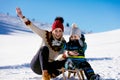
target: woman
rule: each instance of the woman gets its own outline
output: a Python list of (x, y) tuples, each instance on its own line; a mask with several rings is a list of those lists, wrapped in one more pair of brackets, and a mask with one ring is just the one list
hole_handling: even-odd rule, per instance
[(30, 65), (31, 65), (31, 69), (36, 73), (41, 75), (42, 73), (42, 80), (50, 80), (51, 77), (54, 77), (60, 74), (58, 70), (56, 69), (59, 69), (63, 67), (64, 67), (65, 61), (66, 60), (59, 61), (54, 59), (60, 54), (63, 53), (64, 48), (63, 50), (64, 45), (66, 42), (63, 37), (64, 28), (63, 23), (64, 21), (62, 17), (56, 17), (55, 20), (52, 25), (52, 30), (50, 31), (45, 30), (41, 29), (36, 26), (29, 20), (23, 16), (22, 12), (20, 8), (16, 8), (16, 12), (17, 14), (26, 25), (28, 27), (34, 32), (38, 34), (42, 39), (43, 40), (42, 45), (37, 53), (33, 58)]

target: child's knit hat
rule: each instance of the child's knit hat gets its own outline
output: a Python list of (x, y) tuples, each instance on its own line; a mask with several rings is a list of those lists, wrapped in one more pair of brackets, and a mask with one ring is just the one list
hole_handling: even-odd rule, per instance
[(73, 23), (72, 26), (72, 28), (70, 32), (70, 36), (73, 35), (78, 35), (81, 39), (81, 32), (79, 28), (78, 29), (77, 24)]

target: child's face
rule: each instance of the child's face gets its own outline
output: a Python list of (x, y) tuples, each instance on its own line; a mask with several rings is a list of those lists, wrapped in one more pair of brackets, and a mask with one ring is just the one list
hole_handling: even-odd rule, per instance
[(77, 35), (71, 35), (70, 40), (79, 40), (81, 38)]

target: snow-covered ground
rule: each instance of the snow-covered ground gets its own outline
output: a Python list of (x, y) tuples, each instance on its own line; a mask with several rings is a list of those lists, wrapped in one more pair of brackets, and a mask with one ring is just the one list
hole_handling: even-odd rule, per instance
[[(22, 28), (24, 30), (20, 31), (14, 29), (14, 32), (12, 32), (9, 34), (0, 34), (0, 80), (41, 80), (41, 75), (38, 75), (32, 72), (32, 71), (30, 68), (29, 64), (31, 60), (36, 53), (40, 46), (41, 40), (41, 38), (35, 34), (31, 33), (29, 33)], [(104, 78), (102, 79), (113, 80), (120, 80), (120, 58), (120, 36), (119, 38), (120, 33), (120, 29), (115, 30), (106, 32), (105, 32), (90, 34), (85, 34), (87, 45), (88, 43), (88, 47), (86, 51), (86, 57), (91, 65), (95, 72), (95, 73), (99, 74)], [(2, 25), (0, 22), (0, 28), (8, 26), (9, 27), (11, 27), (11, 25), (8, 25), (9, 23), (8, 24), (3, 26), (3, 22)], [(68, 35), (64, 35), (65, 38), (68, 42)], [(53, 80), (57, 80), (63, 75), (61, 75), (57, 78)], [(72, 80), (73, 80), (73, 78), (69, 79)], [(14, 25), (12, 26), (16, 27)], [(18, 24), (17, 28), (19, 26)], [(11, 23), (13, 24), (15, 23)], [(27, 30), (26, 28), (25, 30)]]
[[(29, 33), (15, 33), (17, 34), (9, 35), (0, 35), (0, 73), (0, 80), (34, 80), (39, 79), (42, 77), (32, 72), (29, 66), (30, 61), (37, 51), (39, 47), (41, 42), (41, 38), (35, 34)], [(115, 31), (103, 32), (104, 33), (87, 34), (85, 35), (87, 44), (88, 44), (88, 48), (86, 52), (86, 57), (96, 73), (100, 74), (104, 79), (114, 79), (119, 80), (120, 78), (120, 61), (119, 63), (120, 56), (119, 51), (120, 53), (120, 47), (119, 49), (120, 43), (120, 37), (117, 36), (120, 35), (120, 30), (113, 30)], [(68, 40), (68, 36), (66, 34), (65, 36), (66, 40)]]

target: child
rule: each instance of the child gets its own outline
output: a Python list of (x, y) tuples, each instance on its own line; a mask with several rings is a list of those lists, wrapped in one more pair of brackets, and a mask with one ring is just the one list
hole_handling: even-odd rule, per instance
[(73, 23), (72, 28), (70, 35), (69, 41), (66, 45), (66, 48), (67, 52), (64, 56), (66, 56), (67, 53), (67, 59), (65, 66), (66, 69), (73, 69), (77, 68), (78, 69), (82, 68), (84, 71), (87, 78), (87, 80), (99, 80), (99, 75), (95, 74), (92, 68), (85, 58), (85, 54), (84, 54), (87, 47), (87, 44), (85, 42), (85, 38), (83, 34), (82, 35), (76, 24), (74, 24)]

